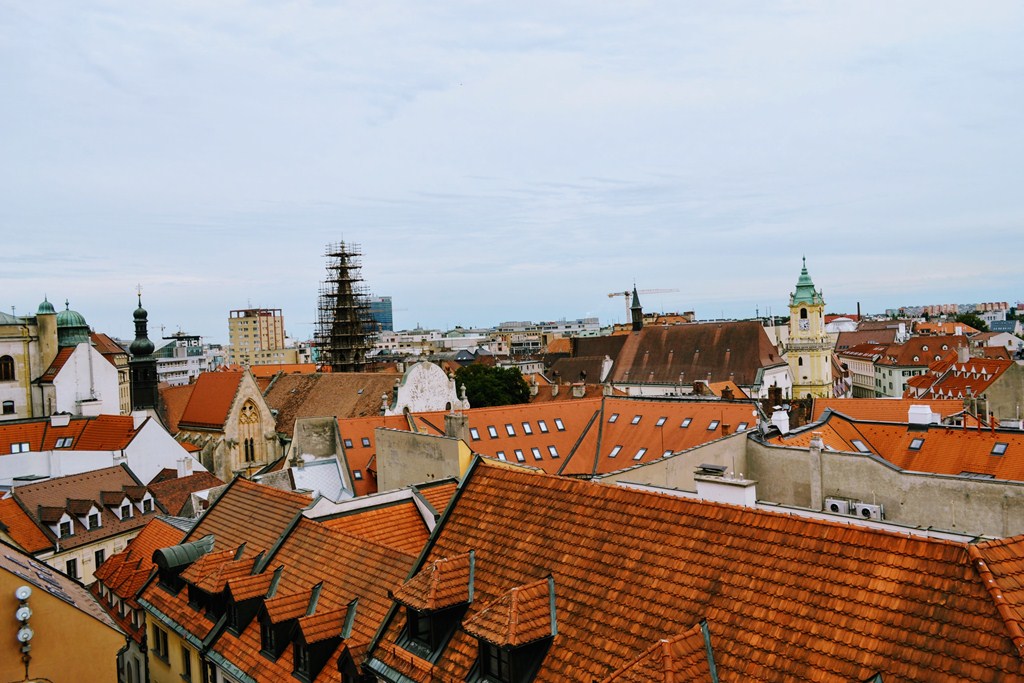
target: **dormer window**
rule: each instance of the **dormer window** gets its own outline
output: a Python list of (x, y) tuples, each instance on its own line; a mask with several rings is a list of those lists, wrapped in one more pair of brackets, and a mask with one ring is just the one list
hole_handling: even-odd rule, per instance
[(65, 538), (71, 536), (73, 532), (73, 522), (70, 520), (60, 522), (59, 527), (59, 538)]
[(130, 503), (126, 502), (120, 506), (119, 511), (119, 517), (122, 521), (133, 517), (133, 512), (132, 507)]
[(101, 520), (100, 515), (97, 511), (93, 513), (89, 514), (87, 519), (88, 523), (88, 528), (93, 529), (100, 528), (101, 524)]
[(482, 681), (493, 681), (497, 683), (512, 683), (509, 650), (485, 641), (479, 640)]

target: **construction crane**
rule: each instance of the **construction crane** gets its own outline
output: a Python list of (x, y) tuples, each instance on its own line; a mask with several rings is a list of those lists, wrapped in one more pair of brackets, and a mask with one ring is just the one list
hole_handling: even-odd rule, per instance
[[(631, 302), (630, 298), (632, 294), (632, 290), (627, 290), (625, 291), (615, 292), (607, 294), (609, 298), (620, 296), (624, 297), (626, 309), (626, 320), (630, 320), (630, 312)], [(677, 288), (655, 289), (637, 290), (637, 295), (655, 294), (672, 293), (681, 291)]]

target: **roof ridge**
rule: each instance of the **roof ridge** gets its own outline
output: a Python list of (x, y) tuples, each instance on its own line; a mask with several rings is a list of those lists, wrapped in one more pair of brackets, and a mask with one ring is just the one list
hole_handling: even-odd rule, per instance
[(999, 613), (1005, 624), (1019, 656), (1024, 657), (1024, 630), (1020, 613), (1007, 601), (1002, 590), (988, 566), (984, 557), (977, 545), (971, 544), (967, 546), (967, 552), (973, 563), (976, 570), (983, 581)]

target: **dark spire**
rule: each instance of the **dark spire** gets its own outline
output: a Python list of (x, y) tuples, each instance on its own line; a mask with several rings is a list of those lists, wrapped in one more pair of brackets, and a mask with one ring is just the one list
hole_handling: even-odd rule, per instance
[(635, 284), (632, 293), (632, 301), (630, 309), (631, 313), (632, 329), (634, 331), (638, 331), (642, 329), (643, 325), (643, 313), (638, 294)]
[(158, 380), (156, 358), (152, 355), (155, 349), (155, 345), (148, 337), (148, 313), (141, 305), (141, 288), (138, 292), (138, 306), (133, 315), (135, 324), (136, 338), (128, 347), (132, 357), (129, 361), (130, 371), (132, 410), (156, 409), (158, 400)]

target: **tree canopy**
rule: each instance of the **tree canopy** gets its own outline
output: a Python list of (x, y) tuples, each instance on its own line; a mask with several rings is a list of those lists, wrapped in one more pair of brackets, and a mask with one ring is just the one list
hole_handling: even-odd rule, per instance
[(465, 384), (467, 397), (472, 407), (482, 407), (508, 405), (528, 402), (530, 394), (528, 385), (519, 370), (515, 368), (500, 368), (474, 364), (460, 368), (455, 375), (456, 385), (460, 387)]
[(987, 323), (977, 315), (973, 313), (964, 313), (956, 316), (955, 321), (969, 326), (981, 332), (987, 332), (989, 329)]

